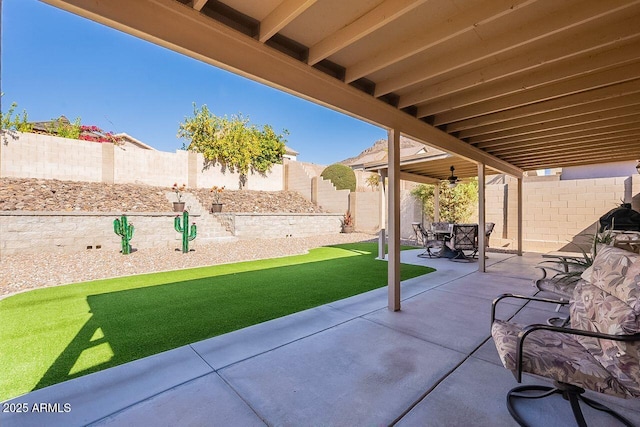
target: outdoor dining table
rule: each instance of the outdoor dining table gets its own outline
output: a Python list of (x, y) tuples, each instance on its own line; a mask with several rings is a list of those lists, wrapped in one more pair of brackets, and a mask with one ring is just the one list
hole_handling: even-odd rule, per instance
[(452, 230), (449, 228), (445, 229), (433, 229), (432, 232), (436, 240), (442, 241), (442, 246), (440, 250), (437, 255), (437, 258), (449, 258), (455, 255), (455, 251), (452, 250), (447, 244), (452, 237)]

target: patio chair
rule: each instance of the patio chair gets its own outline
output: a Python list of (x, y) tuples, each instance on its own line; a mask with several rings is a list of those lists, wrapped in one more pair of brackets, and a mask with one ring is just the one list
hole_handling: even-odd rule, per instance
[(437, 248), (441, 250), (444, 244), (443, 240), (437, 239), (434, 233), (426, 230), (421, 223), (413, 223), (414, 231), (416, 231), (416, 236), (419, 232), (421, 242), (425, 248), (425, 252), (417, 256), (423, 258), (427, 257), (432, 258), (439, 255), (439, 250), (436, 254), (430, 250)]
[(485, 222), (485, 247), (489, 247), (489, 242), (490, 236), (492, 233), (495, 227), (495, 223), (491, 222), (487, 222), (486, 224)]
[(424, 245), (424, 233), (422, 232), (426, 231), (420, 222), (414, 222), (413, 221), (412, 226), (414, 233), (414, 238), (416, 242), (416, 245), (420, 245), (420, 246)]
[[(473, 260), (473, 256), (477, 253), (478, 247), (477, 241), (478, 229), (478, 224), (454, 224), (453, 227), (451, 242), (451, 246), (456, 255), (450, 260), (457, 261), (466, 261), (468, 262)], [(472, 251), (471, 255), (467, 256), (464, 251)]]
[(595, 409), (606, 412), (628, 426), (633, 426), (631, 422), (609, 408), (583, 395), (586, 389), (625, 398), (640, 398), (640, 298), (640, 282), (637, 274), (640, 267), (640, 255), (610, 246), (599, 251), (593, 263), (593, 280), (578, 280), (569, 302), (570, 327), (559, 327), (540, 324), (524, 325), (496, 319), (496, 307), (501, 300), (510, 298), (556, 304), (557, 300), (506, 294), (499, 297), (492, 304), (492, 336), (504, 367), (512, 371), (519, 384), (524, 372), (554, 380), (554, 386), (529, 385), (515, 387), (507, 393), (507, 407), (512, 417), (521, 425), (527, 425), (514, 408), (515, 399), (539, 399), (558, 393), (569, 401), (574, 416), (579, 426), (587, 426), (580, 405), (580, 401)]
[[(533, 281), (534, 286), (540, 291), (552, 294), (556, 298), (560, 301), (555, 311), (559, 312), (562, 306), (568, 303), (574, 291), (576, 285), (580, 279), (590, 280), (591, 270), (587, 264), (586, 258), (582, 260), (571, 256), (563, 257), (559, 255), (557, 261), (543, 261), (535, 267), (542, 271), (542, 277)], [(548, 325), (565, 326), (569, 323), (569, 316), (565, 317), (552, 317), (547, 320)]]
[(615, 230), (611, 230), (610, 232), (613, 238), (612, 245), (635, 253), (640, 253), (640, 232), (635, 231)]
[[(495, 223), (489, 222), (490, 223), (485, 223), (485, 247), (489, 247), (489, 239), (492, 232), (495, 226)], [(478, 250), (479, 244), (478, 242), (476, 245), (476, 250), (472, 255), (473, 258), (477, 258), (478, 254)], [(489, 257), (485, 255), (485, 259)]]

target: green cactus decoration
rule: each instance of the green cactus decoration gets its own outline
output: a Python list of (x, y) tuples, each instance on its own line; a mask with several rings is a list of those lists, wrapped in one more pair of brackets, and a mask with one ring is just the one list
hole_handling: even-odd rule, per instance
[(133, 223), (129, 224), (127, 222), (127, 217), (123, 214), (120, 219), (115, 219), (113, 223), (114, 225), (114, 233), (121, 237), (121, 251), (123, 255), (130, 254), (131, 248), (130, 241), (132, 237), (134, 232), (134, 228)]
[(189, 228), (189, 215), (188, 211), (184, 211), (182, 215), (182, 226), (180, 216), (176, 216), (174, 220), (174, 227), (177, 232), (182, 233), (182, 253), (189, 253), (189, 241), (195, 240), (197, 233), (195, 221)]

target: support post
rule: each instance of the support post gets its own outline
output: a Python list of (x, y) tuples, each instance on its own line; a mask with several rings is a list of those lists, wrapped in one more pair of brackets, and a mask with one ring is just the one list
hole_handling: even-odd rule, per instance
[(517, 179), (517, 254), (522, 257), (523, 249), (523, 177), (519, 176)]
[(388, 170), (384, 169), (379, 170), (380, 180), (379, 186), (380, 194), (380, 228), (382, 229), (386, 228), (386, 220), (387, 214), (386, 216), (387, 203), (386, 190), (386, 186), (385, 182), (387, 177), (387, 171)]
[(477, 167), (478, 171), (478, 217), (479, 221), (478, 228), (478, 254), (479, 266), (478, 271), (482, 272), (486, 272), (486, 261), (485, 257), (486, 247), (486, 214), (485, 191), (486, 190), (485, 183), (485, 165), (482, 163), (478, 163)]
[(440, 211), (440, 200), (439, 202), (440, 196), (440, 187), (439, 183), (435, 185), (434, 194), (434, 222), (440, 222), (439, 209)]
[(399, 162), (400, 152), (400, 132), (395, 129), (388, 130), (388, 169), (389, 173), (388, 204), (388, 223), (389, 231), (388, 254), (388, 309), (392, 311), (399, 311), (401, 307), (400, 300), (400, 203), (400, 166)]
[(386, 253), (385, 247), (386, 243), (386, 211), (387, 207), (386, 198), (386, 191), (385, 182), (387, 175), (387, 171), (383, 169), (379, 170), (380, 180), (379, 184), (380, 198), (380, 207), (379, 211), (380, 225), (379, 239), (378, 246), (378, 258), (384, 261)]

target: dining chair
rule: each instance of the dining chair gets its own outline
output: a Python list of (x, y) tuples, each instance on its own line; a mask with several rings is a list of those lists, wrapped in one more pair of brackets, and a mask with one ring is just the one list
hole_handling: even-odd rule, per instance
[[(478, 234), (478, 224), (453, 224), (453, 228), (451, 242), (452, 249), (456, 252), (455, 256), (450, 260), (455, 261), (466, 261), (468, 262), (473, 260), (473, 256), (478, 250), (477, 238)], [(470, 251), (473, 253), (469, 256), (467, 256), (464, 251)]]

